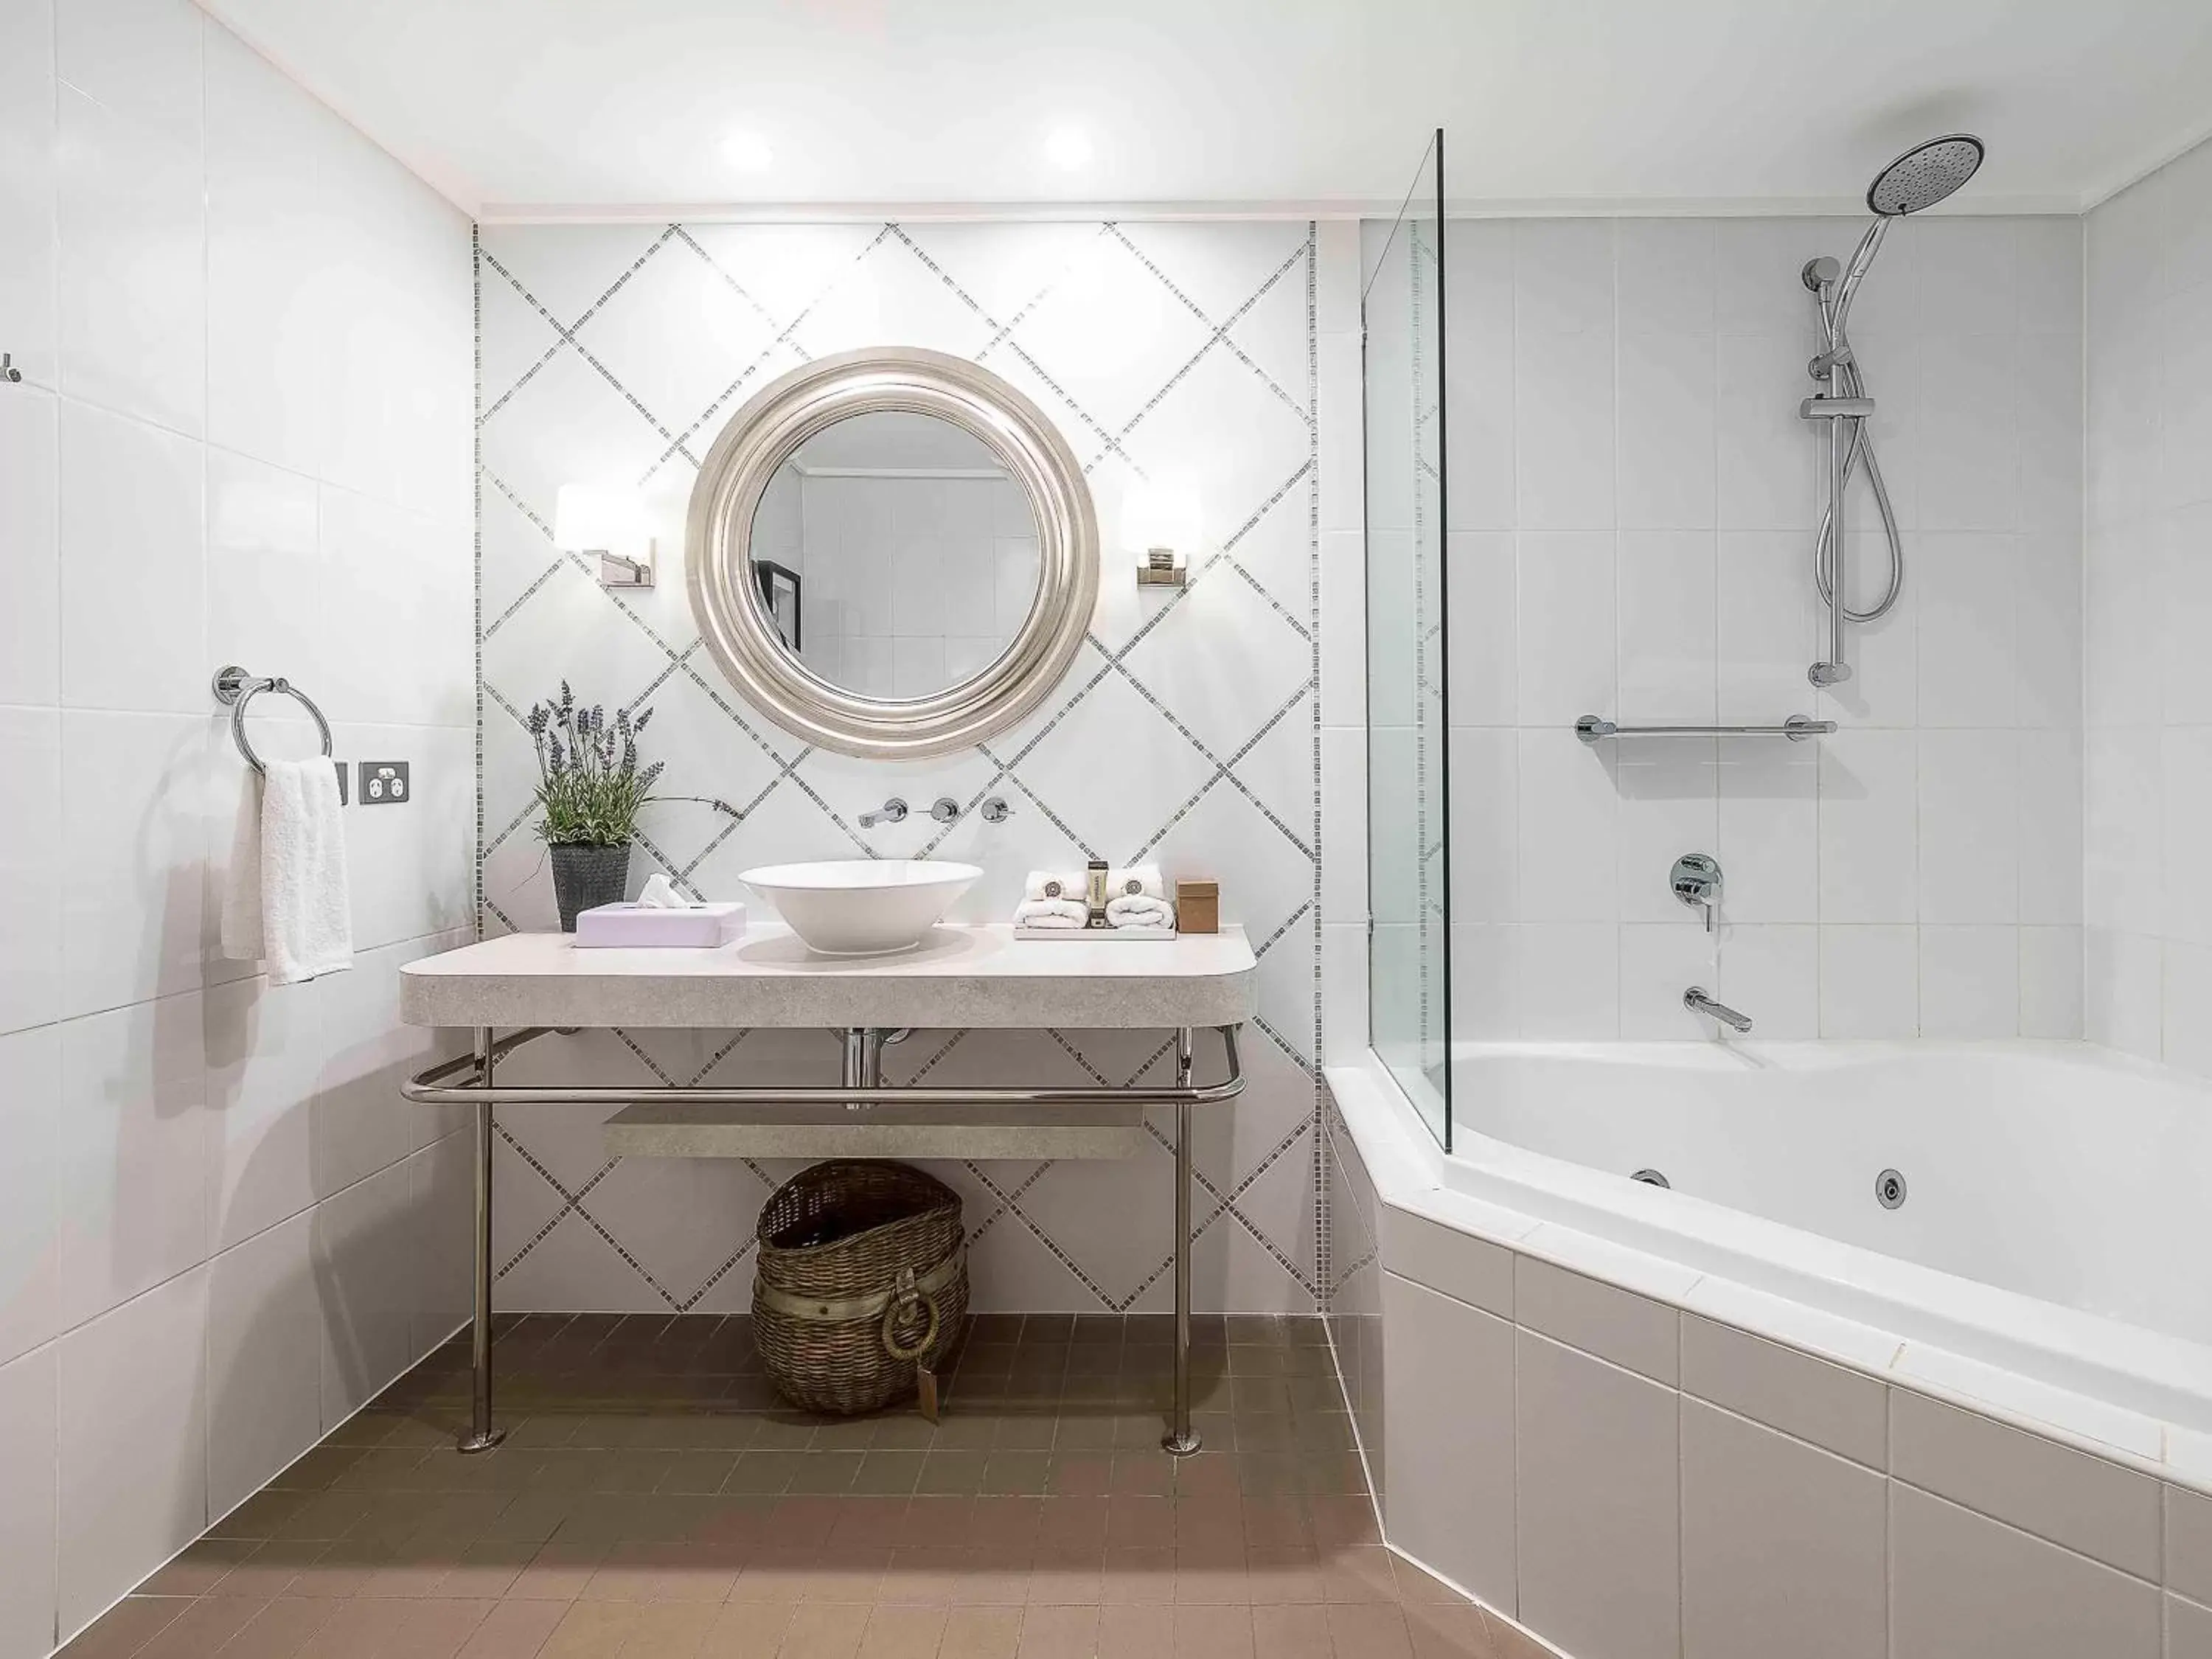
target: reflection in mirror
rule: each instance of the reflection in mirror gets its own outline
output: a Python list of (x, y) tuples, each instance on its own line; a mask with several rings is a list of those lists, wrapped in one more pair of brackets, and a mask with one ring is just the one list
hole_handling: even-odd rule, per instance
[(817, 678), (851, 692), (891, 700), (921, 698), (968, 681), (995, 662), (1014, 639), (1036, 599), (1040, 579), (1038, 530), (1025, 491), (990, 446), (963, 427), (933, 415), (881, 410), (840, 419), (806, 439), (779, 466), (756, 510), (748, 545), (760, 601), (786, 648)]

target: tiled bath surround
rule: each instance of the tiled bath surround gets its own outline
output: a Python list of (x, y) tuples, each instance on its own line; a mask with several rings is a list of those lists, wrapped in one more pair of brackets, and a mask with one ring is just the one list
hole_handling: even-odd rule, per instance
[(1398, 1176), (1377, 1182), (1344, 1119), (1331, 1109), (1326, 1140), (1335, 1237), (1364, 1241), (1362, 1259), (1344, 1263), (1333, 1281), (1332, 1337), (1390, 1544), (1577, 1659), (1760, 1659), (1780, 1653), (1840, 1659), (2040, 1659), (2094, 1651), (2124, 1659), (2201, 1659), (2211, 1640), (2212, 1498), (1891, 1382), (1692, 1312), (1514, 1249), (1516, 1218), (1493, 1209), (1494, 1238), (1432, 1218)]
[[(1809, 566), (1822, 493), (1820, 434), (1796, 416), (1818, 329), (1798, 269), (1814, 254), (1848, 255), (1863, 222), (1820, 219), (1453, 221), (1448, 235), (1454, 1039), (1701, 1037), (1710, 1030), (1680, 1006), (1682, 988), (1699, 982), (1755, 1018), (1761, 1037), (2078, 1036), (2081, 1028), (2081, 228), (2076, 220), (1951, 217), (1897, 225), (1862, 291), (1852, 335), (1879, 410), (1872, 427), (1905, 540), (1906, 582), (1894, 611), (1849, 635), (1856, 678), (1829, 695), (1807, 684), (1823, 625)], [(1644, 721), (1772, 722), (1801, 712), (1840, 722), (1832, 739), (1629, 740), (1585, 749), (1570, 729), (1583, 713)], [(1726, 874), (1717, 939), (1668, 890), (1676, 855), (1712, 852)], [(1859, 481), (1847, 512), (1854, 604), (1870, 603), (1884, 558), (1872, 496)]]
[[(400, 1109), (393, 1083), (433, 1046), (397, 1024), (397, 966), (468, 928), (474, 744), (470, 627), (468, 225), (459, 214), (184, 0), (27, 0), (0, 21), (0, 340), (26, 378), (0, 387), (0, 1656), (43, 1656), (453, 1330), (466, 1307), (466, 1153), (438, 1118)], [(216, 951), (216, 921), (243, 767), (208, 684), (223, 663), (295, 677), (331, 717), (339, 757), (410, 758), (419, 798), (410, 809), (347, 815), (358, 961), (351, 973), (280, 990)], [(271, 697), (250, 715), (264, 753), (302, 753), (313, 731)]]
[(2208, 693), (2204, 641), (2212, 617), (2212, 410), (2205, 388), (2212, 361), (2204, 251), (2212, 216), (2212, 146), (2201, 146), (2100, 206), (2087, 217), (2089, 474), (2087, 653), (2088, 1032), (2093, 1040), (2202, 1073), (2212, 1072), (2205, 1009), (2212, 1005), (2212, 882), (2208, 882), (2203, 827), (2212, 811), (2212, 691)]
[[(740, 871), (799, 857), (933, 850), (986, 868), (956, 919), (1008, 916), (1027, 868), (1157, 859), (1168, 873), (1219, 878), (1224, 919), (1245, 925), (1261, 957), (1260, 1016), (1243, 1050), (1251, 1084), (1232, 1112), (1200, 1115), (1196, 1279), (1200, 1309), (1310, 1313), (1318, 1298), (1316, 613), (1316, 256), (1314, 227), (1304, 222), (486, 227), (478, 262), (483, 733), (483, 916), (489, 930), (551, 925), (552, 890), (528, 821), (534, 763), (520, 716), (565, 675), (589, 700), (655, 708), (651, 752), (669, 760), (668, 791), (721, 796), (744, 811), (740, 823), (685, 802), (655, 808), (633, 879), (661, 864), (695, 892), (741, 897)], [(699, 644), (684, 593), (682, 520), (697, 459), (730, 416), (775, 376), (824, 353), (890, 342), (971, 356), (1010, 380), (1057, 422), (1085, 465), (1100, 507), (1103, 572), (1091, 641), (1036, 716), (980, 749), (913, 766), (854, 761), (799, 744), (738, 701)], [(749, 1305), (750, 1227), (779, 1168), (728, 1160), (608, 1160), (589, 1112), (550, 1107), (504, 1113), (497, 1172), (499, 1298), (505, 1308), (712, 1312)], [(1131, 1162), (941, 1167), (966, 1198), (979, 1307), (1074, 1311), (1162, 1310), (1170, 1304), (1171, 1164), (1164, 1135)], [(819, 1081), (835, 1075), (837, 1046), (826, 1033), (596, 1034), (538, 1047), (508, 1072), (615, 1083)], [(1163, 1066), (1165, 1034), (920, 1032), (886, 1055), (892, 1081), (1120, 1084)], [(549, 539), (556, 489), (574, 479), (641, 487), (658, 525), (658, 587), (611, 594)], [(1126, 506), (1146, 481), (1198, 488), (1203, 524), (1188, 590), (1138, 589)], [(945, 835), (925, 813), (863, 831), (857, 817), (895, 793), (919, 806), (949, 793), (969, 813)], [(973, 811), (993, 793), (1014, 807), (999, 826)]]

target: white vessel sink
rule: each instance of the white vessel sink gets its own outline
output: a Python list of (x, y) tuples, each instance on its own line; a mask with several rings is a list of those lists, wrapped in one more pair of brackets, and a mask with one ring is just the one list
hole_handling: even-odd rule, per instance
[(983, 872), (978, 866), (937, 860), (848, 860), (799, 863), (757, 868), (743, 872), (739, 878), (772, 903), (785, 922), (813, 951), (828, 956), (860, 957), (890, 954), (914, 948), (927, 937), (951, 905)]

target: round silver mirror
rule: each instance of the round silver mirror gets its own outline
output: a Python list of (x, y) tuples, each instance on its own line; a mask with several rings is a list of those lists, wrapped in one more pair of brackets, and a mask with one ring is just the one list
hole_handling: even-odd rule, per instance
[(966, 360), (914, 349), (849, 352), (813, 362), (768, 386), (733, 416), (707, 454), (690, 500), (687, 567), (691, 605), (707, 646), (740, 692), (787, 730), (837, 751), (877, 758), (921, 758), (971, 746), (1024, 717), (1057, 684), (1088, 628), (1097, 588), (1097, 527), (1090, 495), (1075, 456), (1041, 410), (998, 376)]

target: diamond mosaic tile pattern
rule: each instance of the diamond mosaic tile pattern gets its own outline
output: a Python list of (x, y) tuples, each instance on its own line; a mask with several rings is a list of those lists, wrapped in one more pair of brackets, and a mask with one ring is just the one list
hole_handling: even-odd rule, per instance
[[(665, 789), (729, 800), (742, 819), (674, 800), (654, 810), (633, 880), (659, 866), (690, 893), (741, 897), (740, 871), (791, 858), (848, 855), (963, 857), (987, 869), (955, 919), (1003, 919), (1028, 868), (1156, 859), (1172, 874), (1212, 874), (1261, 953), (1261, 1012), (1244, 1048), (1250, 1086), (1235, 1108), (1200, 1121), (1195, 1279), (1201, 1309), (1310, 1312), (1320, 1291), (1317, 1026), (1318, 862), (1314, 237), (1308, 222), (1261, 223), (525, 227), (486, 229), (479, 245), (479, 569), (483, 797), (478, 896), (487, 932), (554, 926), (550, 877), (530, 826), (534, 763), (521, 716), (565, 676), (585, 700), (655, 710), (652, 752), (671, 762)], [(1084, 464), (1100, 509), (1104, 578), (1089, 639), (1061, 686), (1026, 722), (968, 753), (909, 766), (860, 762), (810, 748), (739, 701), (701, 646), (684, 599), (682, 518), (699, 459), (728, 418), (774, 377), (825, 353), (886, 343), (962, 353), (1001, 374), (1053, 416)], [(497, 1154), (499, 1298), (505, 1308), (709, 1313), (748, 1305), (752, 1218), (784, 1169), (770, 1164), (606, 1159), (590, 1109), (547, 1108), (505, 1114)], [(1168, 1308), (1172, 1164), (1164, 1117), (1139, 1158), (1120, 1164), (935, 1165), (966, 1198), (979, 1308), (1119, 1313)], [(593, 1033), (518, 1054), (501, 1078), (623, 1084), (817, 1082), (835, 1075), (836, 1045), (827, 1033), (761, 1031)], [(892, 1082), (1123, 1083), (1164, 1075), (1167, 1033), (920, 1031), (886, 1058)], [(556, 491), (574, 480), (629, 482), (646, 493), (658, 526), (659, 587), (612, 593), (550, 538)], [(1204, 526), (1188, 589), (1138, 593), (1120, 516), (1133, 489), (1164, 480), (1198, 490)], [(970, 814), (948, 830), (921, 816), (863, 831), (858, 815), (890, 796), (957, 798)], [(971, 810), (992, 793), (1014, 804), (1007, 823), (987, 827)], [(1201, 1039), (1201, 1073), (1220, 1062)]]

